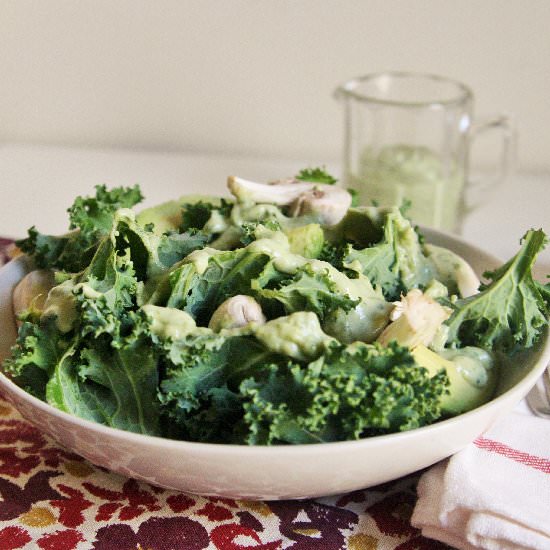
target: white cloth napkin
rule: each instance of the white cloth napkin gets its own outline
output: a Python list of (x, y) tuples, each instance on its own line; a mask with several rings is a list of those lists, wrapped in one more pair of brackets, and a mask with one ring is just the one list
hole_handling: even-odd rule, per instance
[(424, 536), (439, 540), (459, 549), (531, 549), (550, 550), (550, 421), (514, 411), (506, 416), (469, 446), (449, 459), (434, 466), (421, 476), (418, 486), (418, 500), (411, 519), (412, 525), (421, 529)]

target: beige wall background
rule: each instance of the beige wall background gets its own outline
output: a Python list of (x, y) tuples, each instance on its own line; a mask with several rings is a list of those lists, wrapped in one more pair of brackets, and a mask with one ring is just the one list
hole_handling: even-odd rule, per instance
[[(519, 133), (519, 158), (522, 169), (537, 170), (550, 169), (550, 0), (292, 0), (183, 0), (177, 1), (109, 0), (0, 0), (0, 141), (210, 152), (333, 162), (341, 156), (342, 114), (331, 94), (337, 84), (354, 76), (387, 69), (434, 72), (457, 78), (470, 85), (476, 93), (478, 113), (508, 112), (514, 115)], [(489, 163), (491, 154), (480, 151), (478, 161)]]

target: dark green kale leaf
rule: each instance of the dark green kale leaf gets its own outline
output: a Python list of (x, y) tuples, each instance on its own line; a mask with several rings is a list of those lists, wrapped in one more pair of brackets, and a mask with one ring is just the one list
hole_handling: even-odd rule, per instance
[(326, 171), (324, 167), (316, 167), (314, 168), (310, 168), (302, 169), (295, 177), (295, 179), (307, 182), (319, 183), (328, 184), (335, 184), (338, 180), (331, 175)]
[(158, 245), (156, 252), (156, 257), (161, 267), (161, 271), (165, 271), (181, 260), (194, 250), (202, 249), (207, 243), (209, 239), (208, 236), (201, 233), (195, 233), (190, 231), (183, 233), (169, 233), (161, 236)]
[(155, 435), (159, 435), (159, 404), (156, 398), (158, 383), (157, 359), (148, 334), (139, 330), (124, 338), (119, 337), (115, 340), (105, 334), (99, 337), (81, 339), (74, 347), (69, 349), (58, 363), (52, 376), (48, 382), (46, 392), (47, 401), (61, 410), (109, 426), (134, 432)]
[(130, 188), (119, 187), (108, 190), (104, 185), (96, 186), (96, 197), (78, 197), (68, 210), (70, 221), (69, 228), (72, 232), (61, 236), (52, 236), (40, 234), (33, 226), (29, 231), (27, 238), (16, 242), (18, 247), (33, 258), (37, 267), (56, 269), (73, 273), (81, 271), (87, 266), (94, 254), (101, 239), (107, 235), (111, 228), (115, 212), (122, 208), (130, 208), (140, 202), (143, 198), (137, 185)]
[(351, 207), (356, 207), (360, 206), (359, 194), (357, 190), (349, 187), (348, 186), (347, 190), (350, 194), (352, 198)]
[(68, 209), (70, 222), (69, 229), (79, 229), (86, 235), (90, 236), (97, 232), (101, 235), (108, 234), (112, 226), (114, 213), (121, 208), (130, 208), (144, 200), (138, 185), (129, 188), (117, 187), (108, 190), (105, 185), (100, 185), (96, 187), (96, 193), (95, 197), (77, 197), (72, 206)]
[(198, 273), (193, 263), (184, 263), (173, 270), (166, 276), (170, 287), (166, 301), (156, 300), (154, 304), (182, 309), (191, 315), (199, 325), (204, 326), (208, 324), (210, 318), (217, 307), (228, 298), (240, 294), (252, 295), (251, 281), (261, 274), (270, 258), (267, 254), (250, 251), (245, 248), (232, 251), (224, 251), (210, 257), (206, 268), (202, 273)]
[(186, 203), (182, 204), (182, 222), (180, 228), (180, 232), (193, 231), (197, 231), (202, 230), (212, 215), (213, 211), (217, 210), (221, 216), (225, 217), (229, 216), (233, 207), (233, 203), (227, 200), (222, 198), (219, 204), (215, 204), (211, 202), (204, 201), (200, 201), (193, 203)]
[(282, 229), (278, 220), (268, 218), (261, 221), (245, 222), (241, 225), (242, 235), (240, 242), (245, 246), (258, 239), (258, 228), (261, 234), (263, 230), (274, 231), (281, 231)]
[(21, 387), (33, 395), (41, 399), (45, 398), (46, 385), (60, 359), (64, 355), (69, 343), (57, 329), (54, 320), (50, 320), (40, 325), (25, 321), (20, 327), (16, 343), (12, 349), (12, 355), (3, 362), (2, 370)]
[(324, 356), (306, 366), (291, 362), (284, 368), (271, 367), (267, 378), (246, 380), (241, 385), (241, 391), (246, 396), (244, 418), (249, 430), (246, 440), (248, 444), (297, 443), (310, 443), (352, 439), (408, 430), (432, 423), (441, 417), (440, 399), (447, 391), (448, 379), (444, 371), (431, 378), (425, 369), (416, 365), (408, 349), (394, 345), (384, 349), (377, 345), (355, 344), (350, 346), (336, 345)]
[[(382, 221), (383, 235), (381, 240), (362, 249), (349, 248), (343, 260), (344, 268), (355, 269), (370, 279), (375, 286), (380, 287), (386, 299), (390, 301), (399, 299), (401, 293), (406, 292), (410, 289), (425, 286), (434, 276), (434, 270), (430, 262), (424, 254), (418, 233), (396, 207), (382, 214)], [(364, 215), (370, 217), (371, 208), (365, 210)]]
[(351, 244), (344, 240), (335, 243), (325, 240), (320, 254), (317, 259), (329, 263), (338, 270), (343, 271), (344, 269), (343, 262), (349, 251)]
[(517, 254), (503, 265), (494, 271), (485, 273), (484, 277), (490, 280), (490, 283), (482, 285), (479, 293), (455, 303), (455, 310), (447, 322), (449, 333), (447, 341), (449, 345), (460, 347), (471, 345), (478, 346), (491, 351), (500, 351), (510, 354), (532, 346), (539, 338), (548, 323), (550, 314), (548, 289), (532, 279), (532, 268), (539, 252), (543, 250), (547, 240), (545, 233), (541, 230), (529, 230), (523, 238), (521, 248)]
[(187, 338), (185, 342), (165, 342), (166, 377), (161, 384), (160, 397), (167, 423), (174, 422), (178, 429), (170, 431), (173, 437), (204, 441), (254, 444), (309, 443), (351, 439), (411, 429), (434, 422), (441, 416), (440, 399), (447, 391), (448, 380), (443, 371), (431, 378), (426, 370), (416, 365), (408, 350), (393, 344), (386, 349), (376, 345), (358, 344), (347, 346), (335, 344), (318, 359), (309, 363), (297, 361), (271, 352), (251, 336), (203, 335)]
[[(537, 288), (539, 292), (541, 297), (544, 301), (546, 305), (548, 311), (550, 311), (550, 281), (544, 284), (536, 280), (534, 280), (535, 287)], [(546, 278), (550, 278), (549, 274)]]
[(237, 336), (229, 338), (212, 333), (192, 335), (178, 341), (168, 341), (164, 343), (164, 361), (166, 372), (160, 388), (159, 398), (168, 421), (175, 423), (175, 429), (170, 430), (171, 434), (176, 437), (209, 442), (242, 442), (242, 397), (239, 393), (239, 386), (244, 379), (253, 375), (258, 375), (273, 362), (283, 363), (287, 359), (272, 352), (251, 336)]
[(253, 280), (252, 285), (255, 291), (255, 297), (263, 304), (274, 301), (278, 302), (283, 306), (285, 314), (301, 311), (310, 311), (316, 313), (322, 322), (327, 315), (339, 309), (347, 312), (354, 308), (360, 301), (352, 299), (340, 289), (330, 275), (329, 270), (315, 270), (307, 263), (297, 269), (293, 275), (277, 282), (274, 286), (268, 282), (269, 287), (261, 287), (260, 284), (267, 285), (265, 280), (261, 283)]

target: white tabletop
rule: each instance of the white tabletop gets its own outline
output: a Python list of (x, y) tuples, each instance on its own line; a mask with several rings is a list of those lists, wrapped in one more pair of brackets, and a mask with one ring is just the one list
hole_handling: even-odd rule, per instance
[[(322, 164), (318, 159), (290, 160), (187, 153), (160, 153), (113, 150), (97, 150), (21, 145), (4, 145), (0, 150), (0, 185), (1, 195), (0, 236), (19, 237), (25, 235), (28, 227), (35, 225), (41, 232), (60, 233), (67, 230), (66, 210), (76, 196), (92, 194), (94, 185), (103, 183), (112, 186), (140, 184), (147, 206), (190, 193), (225, 193), (225, 183), (228, 175), (236, 175), (260, 181), (272, 180), (292, 175), (302, 168)], [(503, 259), (509, 258), (517, 250), (521, 236), (531, 227), (544, 229), (550, 235), (549, 202), (550, 178), (549, 174), (517, 174), (506, 183), (486, 194), (481, 205), (467, 216), (463, 227), (462, 236)], [(541, 255), (538, 273), (550, 273), (550, 248)], [(327, 164), (327, 169), (338, 175), (340, 167)]]

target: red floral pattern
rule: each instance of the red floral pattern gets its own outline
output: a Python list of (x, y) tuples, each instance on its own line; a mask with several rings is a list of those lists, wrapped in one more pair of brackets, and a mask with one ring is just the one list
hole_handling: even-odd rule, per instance
[(445, 547), (439, 543), (423, 538), (409, 521), (415, 499), (415, 486), (419, 476), (413, 475), (375, 488), (317, 500), (269, 502), (236, 501), (222, 498), (209, 498), (162, 489), (111, 473), (60, 447), (21, 418), (17, 411), (0, 398), (0, 549), (81, 550), (247, 550), (366, 550), (371, 548), (437, 550)]

